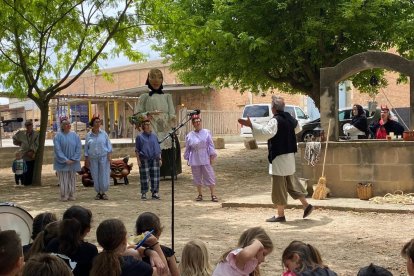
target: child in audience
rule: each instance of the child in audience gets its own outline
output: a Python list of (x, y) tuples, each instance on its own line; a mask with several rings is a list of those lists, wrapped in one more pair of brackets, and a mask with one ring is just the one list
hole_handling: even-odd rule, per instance
[(23, 255), (21, 241), (19, 235), (13, 230), (6, 230), (0, 232), (0, 275), (5, 276), (11, 276), (20, 275), (20, 273), (24, 264), (24, 260)]
[(401, 254), (405, 259), (406, 257), (406, 263), (407, 271), (409, 276), (414, 276), (414, 239), (411, 240), (404, 245), (402, 249)]
[(16, 185), (20, 185), (19, 184), (23, 185), (24, 181), (23, 177), (24, 175), (27, 171), (27, 166), (25, 161), (22, 157), (22, 153), (19, 151), (15, 153), (15, 159), (12, 164), (12, 170), (15, 175), (15, 181)]
[(130, 275), (138, 275), (147, 276), (156, 275), (156, 271), (153, 272), (153, 269), (150, 264), (137, 259), (132, 256), (123, 256), (126, 250), (127, 244), (127, 232), (123, 222), (117, 219), (109, 219), (101, 222), (96, 231), (97, 241), (102, 246), (103, 250), (94, 260), (90, 275), (93, 276), (117, 276), (121, 275), (125, 276)]
[(209, 258), (209, 254), (205, 243), (200, 240), (192, 240), (187, 243), (184, 247), (182, 253), (181, 262), (179, 267), (180, 269), (181, 276), (210, 276), (212, 271), (212, 270)]
[(391, 272), (384, 268), (373, 264), (372, 263), (368, 266), (364, 267), (360, 269), (357, 275), (358, 276), (393, 276), (393, 274)]
[(273, 248), (273, 244), (270, 238), (262, 227), (254, 227), (244, 231), (240, 237), (236, 249), (230, 250), (223, 254), (212, 275), (215, 276), (220, 276), (224, 275), (229, 276), (243, 276), (245, 275), (256, 276), (260, 275), (259, 265), (264, 261), (266, 256), (272, 252)]
[[(137, 218), (136, 225), (136, 234), (139, 235), (148, 231), (154, 230), (153, 235), (159, 240), (162, 230), (161, 224), (160, 220), (158, 216), (151, 212), (144, 212)], [(172, 249), (165, 246), (161, 245), (161, 248), (167, 261), (169, 270), (170, 270), (171, 276), (180, 276), (176, 260), (175, 253)], [(148, 258), (143, 258), (144, 261), (149, 262)]]
[(59, 225), (59, 221), (49, 223), (45, 228), (45, 229), (38, 234), (33, 242), (31, 247), (28, 252), (25, 256), (25, 262), (29, 259), (34, 255), (40, 253), (44, 253), (49, 242), (53, 239), (58, 237)]
[(88, 275), (91, 268), (93, 259), (98, 253), (97, 247), (90, 243), (84, 241), (85, 236), (89, 233), (91, 225), (92, 215), (91, 210), (78, 206), (72, 206), (64, 212), (63, 219), (60, 223), (58, 237), (49, 242), (46, 248), (46, 251), (58, 254), (71, 268), (75, 276), (80, 275)]
[(51, 254), (39, 253), (41, 254), (36, 254), (31, 257), (25, 264), (23, 270), (22, 276), (57, 276), (55, 275), (64, 276), (73, 276), (73, 273), (63, 260), (56, 256)]
[(320, 254), (318, 250), (310, 244), (306, 244), (300, 241), (292, 241), (288, 246), (283, 252), (282, 257), (282, 265), (288, 270), (282, 275), (287, 276), (299, 276), (312, 275), (316, 276), (320, 275), (333, 276), (338, 275), (329, 269), (328, 266), (324, 265)]
[[(47, 225), (52, 222), (57, 221), (57, 216), (53, 213), (48, 212), (44, 212), (39, 214), (34, 218), (32, 228), (32, 233), (31, 237), (32, 241), (34, 241), (39, 233), (45, 229), (46, 225)], [(27, 244), (29, 245), (24, 245), (23, 247), (23, 251), (26, 261), (27, 257), (26, 256), (28, 252), (32, 245), (32, 243)]]

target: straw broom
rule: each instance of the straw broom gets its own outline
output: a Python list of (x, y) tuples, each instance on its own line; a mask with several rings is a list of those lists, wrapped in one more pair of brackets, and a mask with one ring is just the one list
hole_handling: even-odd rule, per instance
[(326, 199), (327, 193), (328, 193), (328, 189), (326, 185), (326, 178), (324, 173), (325, 168), (326, 158), (328, 146), (329, 137), (330, 133), (330, 129), (331, 119), (329, 119), (328, 128), (328, 132), (327, 136), (323, 162), (322, 175), (319, 179), (313, 194), (312, 197), (314, 199), (319, 199), (317, 200)]

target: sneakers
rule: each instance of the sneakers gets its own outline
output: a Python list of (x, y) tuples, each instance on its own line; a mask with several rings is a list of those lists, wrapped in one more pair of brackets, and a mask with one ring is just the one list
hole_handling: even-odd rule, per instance
[(147, 200), (146, 193), (143, 193), (141, 196), (141, 200), (145, 200), (143, 201)]
[(304, 209), (303, 218), (305, 218), (309, 216), (312, 212), (314, 208), (311, 204), (307, 204), (309, 205)]
[(266, 218), (266, 222), (286, 222), (285, 216), (279, 217), (272, 216), (271, 218), (267, 219)]
[(153, 193), (152, 195), (152, 199), (160, 200), (160, 197), (158, 193)]

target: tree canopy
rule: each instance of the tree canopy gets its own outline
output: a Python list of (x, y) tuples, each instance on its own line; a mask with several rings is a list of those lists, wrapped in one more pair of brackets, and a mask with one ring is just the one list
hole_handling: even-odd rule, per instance
[[(141, 18), (137, 14), (140, 2), (128, 0), (0, 0), (0, 83), (4, 92), (8, 92), (21, 97), (28, 97), (34, 101), (41, 111), (40, 138), (40, 147), (36, 155), (34, 183), (41, 184), (41, 169), (45, 137), (47, 127), (49, 104), (51, 98), (74, 82), (88, 69), (99, 70), (99, 60), (110, 58), (120, 53), (124, 54), (134, 61), (142, 60), (143, 55), (133, 49), (133, 44), (144, 34), (139, 25)], [(113, 47), (109, 50), (110, 42)]]
[[(339, 62), (355, 54), (369, 50), (388, 50), (395, 47), (402, 54), (408, 56), (412, 55), (413, 11), (413, 2), (408, 0), (321, 0), (315, 1), (299, 0), (159, 0), (145, 6), (149, 13), (164, 15), (160, 17), (150, 18), (147, 22), (150, 26), (151, 34), (159, 40), (158, 48), (164, 57), (172, 62), (171, 68), (179, 72), (180, 78), (186, 82), (223, 87), (231, 86), (244, 91), (248, 90), (253, 92), (266, 91), (276, 88), (288, 93), (302, 93), (310, 96), (319, 107), (320, 79), (319, 68), (335, 66)], [(363, 90), (369, 84), (370, 74), (376, 73), (381, 78), (381, 72), (376, 70), (371, 72), (365, 72), (359, 77), (355, 76), (354, 84)], [(370, 87), (367, 92), (373, 92)]]

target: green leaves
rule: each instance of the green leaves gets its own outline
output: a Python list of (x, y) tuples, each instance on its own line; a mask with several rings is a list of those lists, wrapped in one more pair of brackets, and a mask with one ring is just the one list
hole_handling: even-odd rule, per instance
[[(413, 32), (414, 20), (411, 1), (403, 0), (366, 0), (323, 0), (319, 1), (305, 0), (300, 1), (286, 0), (159, 0), (152, 2), (152, 7), (148, 6), (147, 14), (156, 14), (160, 11), (164, 12), (161, 17), (152, 17), (146, 22), (151, 24), (150, 34), (159, 39), (162, 55), (172, 61), (172, 69), (178, 71), (181, 78), (188, 83), (197, 83), (221, 87), (234, 86), (244, 90), (258, 91), (278, 88), (290, 93), (304, 93), (312, 97), (318, 105), (319, 99), (319, 68), (333, 66), (350, 56), (368, 50), (384, 50), (397, 46), (404, 55), (412, 55), (412, 40), (409, 31)], [(368, 85), (360, 78), (359, 87)]]
[[(0, 5), (0, 40), (1, 44), (0, 57), (0, 80), (6, 91), (15, 91), (23, 96), (24, 90), (30, 98), (34, 89), (42, 100), (52, 96), (71, 83), (66, 81), (68, 76), (76, 72), (80, 74), (89, 68), (97, 70), (99, 67), (97, 62), (123, 53), (134, 61), (139, 61), (143, 59), (143, 55), (132, 48), (130, 41), (136, 41), (143, 37), (144, 32), (140, 26), (140, 18), (135, 15), (140, 3), (133, 1), (97, 0), (1, 0)], [(113, 47), (111, 51), (106, 50), (110, 42)]]

